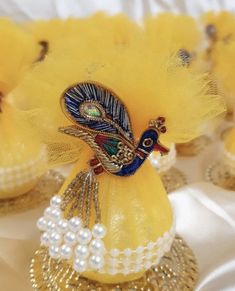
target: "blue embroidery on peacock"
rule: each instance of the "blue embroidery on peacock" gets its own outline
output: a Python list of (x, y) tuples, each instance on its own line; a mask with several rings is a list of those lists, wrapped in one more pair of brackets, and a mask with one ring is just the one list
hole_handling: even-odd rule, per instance
[(95, 158), (90, 162), (95, 174), (99, 174), (105, 170), (112, 174), (120, 176), (128, 176), (132, 175), (137, 171), (153, 150), (158, 150), (162, 154), (168, 153), (168, 149), (162, 145), (159, 140), (159, 135), (166, 132), (165, 121), (164, 116), (150, 121), (149, 126), (143, 133), (138, 143), (134, 138), (129, 115), (127, 110), (121, 101), (112, 91), (101, 85), (93, 82), (84, 82), (68, 88), (61, 97), (61, 104), (65, 114), (74, 124), (68, 127), (60, 128), (60, 131), (81, 138), (94, 150)]

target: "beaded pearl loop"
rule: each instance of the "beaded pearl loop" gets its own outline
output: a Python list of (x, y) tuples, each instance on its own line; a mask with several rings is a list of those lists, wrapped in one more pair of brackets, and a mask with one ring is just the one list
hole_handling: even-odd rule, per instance
[(49, 241), (50, 241), (50, 245), (59, 246), (61, 244), (62, 240), (62, 236), (58, 233), (54, 231), (50, 234)]
[(55, 259), (59, 259), (60, 257), (60, 248), (56, 246), (50, 246), (49, 249), (49, 254), (51, 257), (51, 258)]
[(85, 245), (89, 243), (92, 237), (92, 235), (91, 231), (87, 228), (83, 228), (79, 230), (77, 237), (77, 239), (80, 244)]
[(67, 260), (71, 259), (73, 252), (72, 248), (68, 245), (65, 244), (61, 246), (60, 254), (62, 259), (66, 259)]
[(49, 218), (50, 220), (51, 216), (51, 213), (53, 208), (51, 207), (47, 207), (44, 212), (44, 216), (45, 218)]
[(104, 252), (104, 244), (102, 240), (100, 239), (95, 239), (91, 241), (89, 248), (91, 253), (94, 254), (103, 254)]
[(94, 225), (92, 229), (92, 233), (95, 238), (100, 238), (100, 239), (105, 237), (107, 231), (106, 230), (105, 226), (103, 224), (99, 223), (98, 223)]
[(58, 222), (58, 221), (61, 217), (61, 213), (60, 209), (54, 208), (52, 208), (50, 217), (54, 222)]
[(56, 195), (52, 197), (50, 201), (50, 206), (52, 207), (59, 208), (62, 202), (62, 200), (60, 196), (58, 195)]
[(65, 243), (71, 246), (74, 246), (76, 243), (76, 237), (75, 233), (74, 233), (70, 231), (68, 232), (64, 235), (64, 239)]
[(48, 221), (47, 224), (47, 229), (50, 233), (50, 231), (55, 231), (56, 229), (56, 224), (52, 221)]
[(67, 232), (69, 225), (68, 221), (65, 219), (60, 219), (58, 222), (57, 227), (57, 231), (61, 233), (61, 234), (65, 234)]
[(37, 226), (40, 231), (46, 231), (47, 229), (47, 223), (48, 223), (46, 219), (44, 217), (40, 217), (42, 218), (39, 218), (37, 222)]
[(72, 232), (78, 232), (82, 227), (82, 220), (78, 217), (74, 217), (70, 219), (69, 222), (69, 227)]
[(40, 241), (41, 239), (41, 244), (44, 246), (49, 246), (49, 234), (46, 232), (44, 232), (41, 236)]
[(80, 258), (81, 259), (86, 259), (88, 258), (90, 254), (89, 249), (87, 246), (88, 245), (78, 245), (75, 250), (75, 253), (76, 257)]
[(89, 260), (89, 264), (92, 269), (99, 269), (103, 267), (104, 263), (104, 259), (102, 255), (92, 255)]
[(87, 263), (86, 260), (77, 259), (76, 258), (73, 266), (75, 271), (79, 272), (77, 273), (81, 273), (85, 271), (86, 271), (87, 267)]

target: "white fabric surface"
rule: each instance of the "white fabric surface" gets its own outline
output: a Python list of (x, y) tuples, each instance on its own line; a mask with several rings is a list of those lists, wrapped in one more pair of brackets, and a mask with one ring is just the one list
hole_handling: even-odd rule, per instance
[(206, 11), (212, 10), (216, 11), (225, 10), (235, 11), (235, 0), (111, 0), (42, 0), (38, 1), (28, 0), (0, 0), (0, 16), (9, 16), (17, 21), (23, 21), (31, 19), (48, 19), (54, 17), (66, 18), (72, 16), (84, 17), (100, 10), (113, 14), (120, 12), (126, 13), (128, 15), (132, 18), (137, 20), (147, 14), (155, 14), (160, 12), (169, 11), (179, 13), (185, 13), (197, 16)]
[[(178, 233), (184, 237), (195, 253), (199, 266), (199, 280), (196, 291), (230, 291), (235, 290), (235, 193), (203, 182), (203, 174), (206, 166), (220, 154), (221, 145), (215, 141), (200, 156), (193, 158), (182, 158), (177, 161), (177, 167), (187, 174), (189, 185), (171, 194), (170, 199), (175, 209)], [(42, 0), (38, 1), (30, 0), (0, 0), (0, 16), (8, 16), (17, 21), (23, 21), (31, 19), (46, 19), (56, 17), (65, 18), (71, 16), (79, 16), (84, 17), (99, 10), (103, 10), (112, 13), (124, 12), (134, 19), (140, 19), (144, 14), (166, 11), (183, 12), (197, 16), (204, 11), (213, 10), (217, 11), (225, 9), (235, 12), (235, 0), (224, 1), (216, 0), (187, 0), (111, 0)], [(35, 225), (37, 219), (41, 214), (43, 207), (23, 213), (0, 218), (0, 291), (31, 290), (28, 272), (30, 258), (39, 244), (39, 234)]]

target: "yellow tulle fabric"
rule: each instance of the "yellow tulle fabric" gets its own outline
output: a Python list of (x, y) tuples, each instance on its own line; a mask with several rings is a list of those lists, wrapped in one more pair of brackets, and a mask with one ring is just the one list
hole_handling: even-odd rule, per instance
[[(51, 116), (46, 118), (53, 120), (47, 124), (54, 129), (68, 122), (61, 112), (59, 101), (61, 95), (65, 89), (73, 84), (87, 80), (92, 80), (100, 83), (112, 89), (122, 100), (126, 105), (131, 116), (138, 114), (138, 118), (131, 117), (136, 138), (138, 138), (151, 119), (160, 116), (166, 116), (167, 133), (162, 138), (168, 142), (186, 142), (200, 134), (200, 125), (224, 111), (224, 100), (216, 95), (209, 94), (209, 84), (205, 82), (206, 74), (199, 74), (192, 69), (181, 66), (177, 59), (169, 56), (167, 51), (156, 54), (152, 46), (146, 46), (145, 41), (147, 37), (143, 30), (135, 26), (135, 36), (122, 45), (109, 40), (111, 34), (107, 31), (107, 42), (105, 30), (99, 33), (91, 29), (79, 37), (71, 37), (57, 46), (57, 50), (48, 56), (47, 61), (36, 66), (32, 72), (27, 75), (15, 93), (21, 106), (28, 108), (36, 107), (47, 108)], [(90, 19), (94, 27), (94, 18)], [(182, 108), (187, 108), (187, 111), (182, 112)], [(33, 98), (26, 97), (33, 96)]]
[(146, 33), (149, 37), (150, 41), (150, 45), (156, 47), (157, 50), (162, 49), (171, 49), (172, 51), (176, 51), (180, 49), (184, 49), (191, 53), (195, 52), (201, 44), (203, 36), (201, 32), (198, 24), (195, 19), (189, 16), (185, 15), (178, 15), (171, 13), (164, 13), (154, 17), (149, 17), (145, 20), (144, 25)]
[(205, 14), (202, 16), (202, 20), (205, 26), (210, 25), (214, 25), (216, 30), (215, 32), (217, 41), (222, 41), (232, 37), (231, 33), (232, 34), (235, 28), (235, 18), (233, 14), (227, 11), (217, 12), (209, 12)]
[(0, 152), (0, 198), (4, 198), (8, 197), (17, 196), (26, 192), (33, 188), (38, 180), (47, 168), (47, 163), (46, 150), (37, 134), (30, 125), (30, 117), (14, 108), (5, 101), (1, 101), (0, 126), (0, 139), (1, 143)]
[(71, 38), (83, 41), (85, 34), (96, 36), (102, 40), (104, 37), (106, 44), (109, 40), (112, 43), (121, 45), (129, 42), (132, 37), (137, 33), (136, 25), (126, 16), (122, 15), (110, 16), (104, 13), (98, 13), (89, 18), (69, 18), (65, 20), (60, 19), (42, 20), (31, 22), (25, 25), (25, 27), (33, 36), (38, 43), (44, 41), (48, 43), (48, 53), (59, 51), (61, 44), (63, 48), (65, 43), (65, 47), (67, 40)]
[(235, 22), (235, 17), (232, 13), (226, 12), (222, 12), (218, 13), (210, 13), (206, 14), (203, 18), (205, 26), (210, 25), (214, 25), (215, 29), (215, 38), (211, 42), (210, 55), (212, 66), (212, 72), (215, 79), (217, 83), (218, 89), (221, 93), (225, 95), (227, 104), (229, 111), (233, 111), (235, 104), (235, 85), (233, 80), (233, 76), (235, 72), (234, 62), (235, 52), (235, 40), (234, 36)]
[(34, 187), (39, 178), (47, 168), (46, 165), (46, 152), (45, 147), (29, 125), (29, 119), (23, 114), (7, 103), (8, 95), (18, 84), (27, 70), (32, 66), (38, 56), (39, 48), (35, 42), (34, 37), (25, 31), (24, 29), (5, 18), (0, 18), (0, 43), (1, 41), (0, 65), (0, 131), (0, 198), (7, 198), (20, 195), (28, 191)]
[[(85, 20), (86, 26), (80, 28), (83, 32), (78, 36), (76, 32), (62, 41), (57, 40), (53, 51), (49, 54), (44, 62), (37, 64), (33, 70), (27, 74), (22, 82), (11, 95), (11, 100), (17, 103), (20, 108), (27, 109), (38, 108), (33, 118), (33, 122), (38, 129), (37, 133), (48, 146), (50, 165), (57, 165), (63, 162), (80, 158), (74, 170), (61, 189), (62, 194), (68, 184), (80, 170), (89, 168), (87, 163), (94, 154), (87, 146), (75, 138), (71, 138), (57, 132), (58, 127), (72, 124), (62, 113), (59, 100), (65, 89), (73, 84), (90, 80), (95, 81), (113, 90), (121, 99), (129, 112), (133, 127), (135, 138), (138, 139), (143, 131), (148, 127), (149, 120), (161, 116), (166, 118), (167, 133), (160, 137), (162, 142), (186, 142), (200, 134), (200, 129), (203, 123), (221, 114), (225, 109), (224, 102), (220, 96), (209, 94), (208, 85), (205, 74), (200, 75), (192, 69), (182, 66), (177, 57), (168, 50), (163, 50), (157, 54), (153, 46), (145, 44), (156, 39), (146, 34), (144, 27), (131, 23), (125, 30), (126, 17), (120, 16), (109, 19), (111, 29), (96, 30), (95, 27), (102, 27), (106, 16), (96, 16)], [(118, 248), (134, 248), (149, 241), (155, 240), (171, 228), (173, 221), (173, 216), (170, 204), (159, 177), (147, 160), (135, 175), (127, 178), (117, 177), (104, 173), (98, 177), (100, 184), (99, 192), (102, 216), (102, 222), (107, 226), (108, 232), (105, 238), (105, 245), (107, 249)], [(101, 274), (90, 272), (85, 275), (93, 279), (109, 283), (126, 281), (141, 276), (141, 274), (124, 276)], [(68, 152), (64, 151), (65, 145), (69, 148)]]
[(21, 28), (7, 19), (2, 18), (4, 19), (0, 19), (0, 40), (1, 44), (0, 63), (0, 91), (4, 96), (13, 89), (17, 84), (21, 78), (24, 72), (34, 61), (36, 59), (39, 52), (39, 48), (34, 39), (31, 35), (27, 33)]

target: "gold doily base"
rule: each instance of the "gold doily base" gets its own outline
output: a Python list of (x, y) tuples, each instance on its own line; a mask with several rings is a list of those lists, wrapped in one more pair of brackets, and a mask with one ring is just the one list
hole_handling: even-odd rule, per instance
[(176, 148), (178, 156), (186, 157), (189, 156), (194, 156), (198, 155), (201, 151), (205, 149), (205, 147), (211, 143), (211, 139), (208, 136), (204, 135), (199, 137), (198, 137), (187, 143), (179, 144), (176, 145)]
[(207, 168), (206, 173), (206, 177), (205, 177), (207, 181), (212, 182), (212, 183), (225, 189), (235, 191), (235, 175), (231, 173), (231, 169), (228, 165), (221, 161), (213, 164)]
[(41, 247), (35, 254), (30, 267), (30, 277), (33, 289), (43, 291), (66, 290), (74, 291), (79, 290), (105, 291), (108, 290), (117, 291), (126, 290), (130, 291), (139, 290), (147, 291), (156, 290), (170, 290), (174, 291), (193, 290), (198, 278), (198, 270), (195, 257), (192, 251), (181, 237), (176, 236), (171, 249), (162, 259), (158, 266), (152, 268), (146, 272), (144, 276), (137, 280), (124, 283), (114, 284), (105, 284), (93, 281), (80, 276), (75, 272), (69, 264), (63, 261), (57, 261), (49, 258), (46, 248)]
[(182, 187), (187, 184), (187, 182), (186, 178), (182, 172), (176, 168), (173, 167), (168, 170), (164, 172), (161, 172), (160, 175), (162, 182), (167, 192), (168, 193), (169, 193)]
[(64, 180), (64, 177), (56, 171), (50, 171), (44, 175), (39, 181), (37, 185), (30, 191), (22, 195), (16, 197), (0, 199), (0, 216), (1, 216), (27, 210), (34, 208), (47, 201), (57, 192), (58, 192), (62, 185)]

